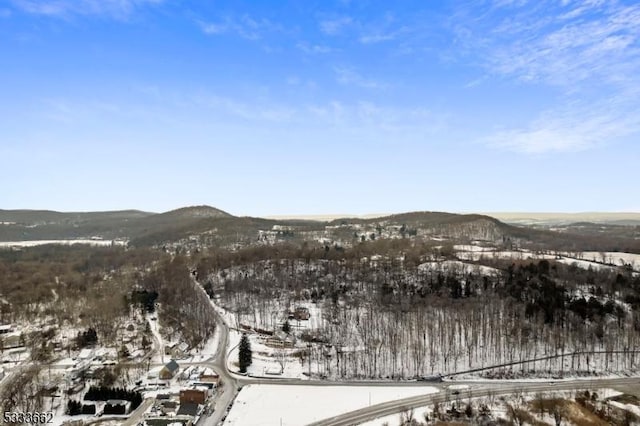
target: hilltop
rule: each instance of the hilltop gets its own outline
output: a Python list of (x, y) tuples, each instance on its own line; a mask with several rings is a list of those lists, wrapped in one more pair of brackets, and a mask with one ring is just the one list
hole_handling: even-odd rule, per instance
[(347, 247), (362, 242), (380, 239), (447, 239), (453, 241), (466, 241), (479, 240), (494, 243), (524, 245), (533, 248), (545, 247), (569, 250), (575, 247), (592, 250), (638, 250), (637, 228), (609, 223), (606, 234), (600, 233), (600, 226), (587, 226), (583, 223), (559, 227), (543, 226), (536, 224), (506, 223), (492, 216), (480, 214), (462, 214), (428, 211), (400, 213), (374, 217), (346, 217), (323, 221), (302, 218), (282, 220), (235, 216), (215, 207), (201, 205), (185, 207), (161, 213), (154, 213), (132, 210), (105, 212), (60, 212), (44, 210), (0, 210), (0, 241), (25, 241), (82, 239), (125, 240), (134, 246), (179, 246), (192, 248), (209, 247), (242, 247), (286, 242), (300, 244), (312, 242), (332, 246)]

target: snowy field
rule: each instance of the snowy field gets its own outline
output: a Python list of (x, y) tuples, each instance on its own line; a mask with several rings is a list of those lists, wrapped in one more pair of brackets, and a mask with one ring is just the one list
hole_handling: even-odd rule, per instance
[(579, 253), (579, 256), (585, 260), (599, 262), (605, 261), (604, 262), (620, 266), (627, 264), (631, 264), (636, 269), (640, 268), (640, 254), (627, 253), (621, 252), (590, 252), (588, 251)]
[(467, 274), (472, 272), (487, 276), (499, 275), (500, 271), (494, 268), (481, 265), (467, 263), (459, 261), (447, 261), (439, 262), (426, 262), (419, 265), (417, 269), (424, 271), (430, 270), (433, 271), (443, 271), (452, 272), (456, 271), (462, 274)]
[(486, 251), (471, 250), (467, 251), (459, 251), (455, 254), (459, 259), (469, 261), (479, 261), (485, 259), (489, 260), (496, 259), (532, 260), (541, 260), (543, 259), (552, 260), (556, 258), (556, 256), (551, 254), (537, 253), (525, 250), (519, 251), (508, 250), (498, 251)]
[(603, 270), (615, 270), (618, 268), (611, 266), (586, 260), (580, 260), (572, 258), (562, 258), (560, 259), (556, 259), (557, 262), (562, 263), (568, 265), (574, 265), (582, 269), (587, 269), (592, 268), (591, 269), (600, 271)]
[(249, 385), (242, 388), (224, 424), (226, 426), (249, 426), (268, 425), (299, 426), (369, 406), (389, 401), (415, 396), (436, 393), (439, 389), (432, 387), (384, 387), (316, 386), (288, 386), (266, 385)]
[(23, 247), (33, 247), (43, 245), (55, 244), (60, 245), (69, 245), (82, 244), (96, 246), (126, 245), (128, 241), (112, 240), (104, 240), (82, 239), (77, 239), (73, 240), (44, 240), (22, 241), (4, 242), (0, 242), (0, 248), (5, 248), (14, 247), (18, 248)]
[[(250, 333), (249, 336), (252, 352), (252, 363), (247, 369), (248, 375), (254, 377), (271, 377), (301, 379), (308, 379), (304, 374), (305, 369), (298, 358), (292, 356), (300, 348), (291, 348), (279, 349), (270, 347), (262, 343), (264, 339)], [(229, 347), (232, 348), (227, 361), (229, 370), (235, 372), (239, 372), (238, 362), (238, 347), (241, 336), (240, 332), (231, 331), (229, 335)]]
[[(530, 402), (537, 398), (541, 395), (545, 398), (563, 398), (570, 399), (575, 396), (575, 391), (542, 392), (537, 394), (523, 392), (525, 393), (507, 395), (497, 398), (485, 397), (468, 399), (464, 394), (465, 387), (459, 387), (450, 386), (449, 391), (459, 390), (461, 397), (452, 396), (452, 400), (458, 404), (462, 408), (471, 401), (476, 409), (479, 402), (488, 407), (495, 418), (499, 418), (504, 420), (508, 420), (509, 416), (506, 409), (507, 404), (518, 407), (526, 407), (525, 402)], [(363, 423), (358, 426), (403, 426), (402, 412), (376, 419)], [(427, 407), (419, 407), (411, 411), (414, 419), (423, 423), (425, 422), (425, 415), (426, 413), (433, 422), (433, 406)], [(622, 394), (620, 392), (610, 389), (596, 389), (597, 393), (603, 399)], [(631, 411), (635, 414), (640, 415), (640, 408), (630, 404), (622, 404), (611, 401), (610, 404)], [(552, 416), (547, 412), (542, 418), (542, 422), (536, 423), (552, 425), (556, 424)], [(445, 408), (449, 405), (445, 403), (441, 405)], [(450, 424), (467, 424), (453, 422)], [(572, 424), (565, 421), (561, 424)]]

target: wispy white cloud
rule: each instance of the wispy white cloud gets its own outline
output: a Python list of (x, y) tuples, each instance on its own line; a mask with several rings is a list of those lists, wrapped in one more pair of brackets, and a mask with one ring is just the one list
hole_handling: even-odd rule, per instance
[(457, 26), (457, 37), (484, 56), (486, 66), (491, 72), (529, 82), (538, 82), (565, 87), (577, 87), (580, 83), (595, 79), (600, 83), (616, 83), (627, 78), (633, 70), (640, 75), (640, 5), (624, 5), (614, 1), (569, 2), (564, 6), (557, 6), (555, 2), (540, 2), (534, 7), (519, 8), (509, 4), (509, 18), (497, 17), (491, 14), (481, 20), (471, 19)]
[(415, 38), (421, 26), (411, 20), (404, 19), (400, 20), (390, 13), (386, 13), (381, 18), (363, 23), (359, 31), (358, 41), (362, 44), (373, 44), (387, 42), (403, 38), (408, 39)]
[(203, 32), (210, 35), (234, 34), (248, 40), (255, 40), (262, 39), (266, 33), (284, 31), (279, 25), (265, 18), (255, 18), (247, 14), (237, 17), (228, 16), (217, 22), (210, 22), (200, 21), (199, 24)]
[(410, 28), (407, 26), (402, 26), (396, 29), (389, 29), (381, 28), (365, 31), (359, 38), (360, 43), (365, 44), (371, 44), (385, 42), (395, 40), (399, 38), (403, 34), (410, 32)]
[(425, 30), (424, 22), (416, 22), (416, 18), (410, 19), (397, 19), (392, 13), (387, 13), (382, 16), (371, 20), (360, 19), (356, 19), (349, 17), (343, 17), (321, 20), (319, 23), (319, 27), (322, 33), (329, 36), (335, 36), (347, 34), (354, 37), (354, 40), (363, 45), (368, 45), (394, 41), (402, 41), (406, 42), (410, 40), (417, 41)]
[(354, 23), (353, 19), (350, 17), (337, 17), (339, 18), (320, 20), (319, 25), (320, 29), (324, 34), (334, 36), (340, 34), (345, 29)]
[(492, 146), (528, 153), (565, 152), (589, 149), (596, 146), (613, 143), (621, 138), (640, 132), (640, 99), (638, 91), (640, 84), (640, 4), (624, 4), (617, 1), (566, 1), (562, 3), (543, 1), (525, 5), (514, 1), (497, 1), (488, 12), (460, 19), (460, 14), (456, 16), (456, 41), (467, 56), (483, 65), (488, 74), (528, 85), (540, 85), (560, 90), (556, 105), (539, 112), (528, 124), (498, 131), (484, 140)]
[(293, 119), (296, 114), (296, 108), (287, 105), (266, 101), (250, 103), (227, 97), (209, 94), (202, 94), (190, 98), (195, 104), (209, 109), (224, 112), (225, 115), (229, 115), (244, 120), (248, 120), (254, 122), (266, 122), (281, 123), (288, 122)]
[(360, 36), (359, 41), (364, 44), (370, 44), (383, 42), (392, 40), (397, 36), (393, 33), (377, 33), (373, 34), (368, 34)]
[(449, 115), (442, 113), (437, 113), (425, 108), (403, 107), (392, 107), (366, 101), (344, 102), (335, 100), (321, 104), (311, 105), (299, 113), (307, 122), (320, 124), (323, 128), (337, 130), (346, 137), (364, 137), (372, 142), (381, 141), (411, 141), (422, 143), (431, 141), (445, 132), (449, 125)]
[(158, 4), (163, 2), (163, 0), (11, 0), (12, 4), (18, 9), (31, 14), (50, 16), (53, 17), (66, 18), (76, 15), (107, 15), (116, 18), (126, 18), (138, 8), (148, 5)]
[(336, 79), (340, 84), (370, 89), (383, 89), (389, 86), (384, 83), (371, 78), (366, 77), (351, 68), (345, 67), (334, 67), (334, 71), (336, 75)]
[(558, 108), (545, 111), (528, 125), (521, 128), (515, 128), (499, 131), (484, 140), (488, 144), (497, 147), (519, 152), (537, 154), (551, 152), (569, 152), (580, 151), (608, 144), (616, 139), (626, 137), (640, 132), (640, 108), (629, 98), (612, 97), (595, 103), (573, 102)]
[(304, 42), (300, 42), (296, 44), (297, 48), (303, 52), (309, 54), (324, 54), (333, 52), (338, 50), (334, 48), (326, 45), (320, 44), (316, 44)]

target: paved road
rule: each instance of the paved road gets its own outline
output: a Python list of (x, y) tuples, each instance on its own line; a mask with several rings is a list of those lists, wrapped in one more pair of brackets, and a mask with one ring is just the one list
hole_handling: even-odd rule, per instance
[[(477, 382), (456, 381), (455, 385), (464, 384), (471, 386), (470, 390), (460, 390), (460, 396), (466, 399), (471, 391), (471, 397), (496, 396), (521, 392), (547, 392), (563, 390), (576, 390), (580, 389), (614, 387), (626, 385), (637, 385), (640, 381), (637, 377), (620, 379), (571, 380), (552, 382)], [(433, 394), (411, 397), (379, 404), (336, 416), (312, 423), (308, 426), (346, 426), (355, 425), (382, 417), (399, 413), (406, 409), (415, 408), (431, 405), (437, 402), (442, 403), (456, 398), (447, 392), (440, 392)]]
[[(229, 340), (229, 329), (221, 315), (215, 309), (211, 304), (211, 308), (215, 312), (218, 329), (220, 334), (219, 343), (212, 361), (201, 363), (214, 370), (220, 376), (220, 382), (217, 390), (218, 394), (216, 398), (213, 406), (207, 407), (215, 409), (212, 413), (201, 416), (197, 424), (200, 426), (214, 426), (221, 422), (226, 415), (238, 392), (240, 384), (238, 380), (230, 373), (227, 367), (227, 359), (228, 355), (227, 348)], [(198, 286), (204, 293), (204, 288)]]
[[(558, 381), (553, 384), (546, 382), (516, 382), (476, 381), (470, 382), (460, 381), (441, 383), (429, 383), (412, 381), (400, 382), (376, 381), (344, 381), (338, 382), (311, 380), (243, 377), (232, 374), (227, 367), (229, 328), (212, 304), (211, 308), (215, 313), (220, 335), (219, 344), (215, 354), (211, 359), (197, 362), (180, 362), (181, 366), (194, 365), (206, 366), (214, 370), (221, 379), (217, 397), (209, 408), (215, 408), (212, 413), (203, 415), (198, 422), (198, 426), (217, 426), (226, 415), (236, 396), (240, 387), (247, 384), (274, 384), (286, 386), (408, 386), (426, 386), (442, 388), (453, 383), (469, 385), (473, 397), (508, 394), (520, 391), (534, 392), (543, 391), (564, 390), (631, 385), (638, 385), (640, 379), (603, 379)], [(337, 426), (357, 424), (377, 418), (398, 413), (407, 408), (415, 408), (439, 402), (443, 402), (452, 397), (445, 392), (407, 398), (375, 405), (313, 423), (313, 426)], [(141, 420), (145, 412), (153, 403), (153, 399), (149, 398), (131, 415), (124, 425), (132, 426)], [(13, 374), (26, 366), (22, 365), (14, 369)], [(201, 292), (205, 290), (194, 282)], [(460, 391), (467, 397), (468, 391)], [(7, 377), (0, 386), (7, 382)]]
[[(227, 367), (227, 348), (229, 336), (229, 329), (223, 318), (216, 310), (212, 302), (211, 307), (215, 312), (220, 332), (220, 342), (212, 362), (201, 363), (212, 368), (219, 374), (223, 385), (219, 389), (220, 393), (215, 403), (215, 410), (212, 415), (203, 416), (197, 424), (201, 426), (214, 426), (220, 423), (227, 413), (238, 392), (240, 386), (250, 384), (276, 384), (286, 386), (398, 386), (427, 386), (443, 388), (453, 382), (439, 383), (429, 383), (413, 381), (401, 382), (375, 381), (348, 381), (339, 382), (291, 379), (273, 379), (244, 377), (231, 374)], [(629, 384), (637, 384), (640, 380), (636, 378), (626, 379), (577, 380), (549, 382), (498, 382), (494, 381), (478, 382), (455, 381), (454, 384), (466, 384), (470, 386), (474, 397), (481, 396), (510, 394), (519, 391), (536, 392), (540, 391), (569, 390), (596, 387), (608, 387)], [(316, 426), (340, 426), (353, 425), (384, 416), (396, 414), (407, 408), (414, 408), (448, 400), (452, 397), (446, 392), (440, 392), (435, 394), (431, 394), (379, 404), (330, 418), (312, 424)], [(204, 289), (196, 283), (197, 287), (204, 293)], [(469, 394), (465, 389), (464, 393)]]

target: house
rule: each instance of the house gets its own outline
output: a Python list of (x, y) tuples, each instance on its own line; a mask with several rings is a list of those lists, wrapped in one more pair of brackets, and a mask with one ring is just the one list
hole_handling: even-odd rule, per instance
[(13, 331), (13, 326), (10, 324), (6, 324), (4, 325), (0, 325), (0, 334), (5, 334), (9, 333)]
[(173, 343), (166, 344), (164, 349), (165, 355), (168, 355), (176, 357), (182, 356), (188, 354), (189, 345), (185, 342), (180, 343), (172, 342)]
[(178, 344), (177, 348), (180, 354), (187, 354), (187, 353), (189, 349), (189, 345), (185, 342), (180, 342), (182, 343)]
[(6, 349), (19, 348), (24, 346), (24, 339), (21, 333), (16, 331), (12, 331), (14, 332), (9, 332), (0, 336), (0, 338), (2, 341), (3, 348)]
[(169, 380), (173, 378), (178, 371), (179, 370), (179, 366), (176, 361), (172, 359), (169, 363), (168, 363), (160, 370), (159, 374), (159, 378), (163, 380)]
[(179, 409), (177, 413), (177, 416), (183, 416), (181, 415), (194, 417), (198, 415), (199, 409), (199, 408), (198, 404), (192, 403), (184, 403), (186, 404), (181, 404)]
[(173, 416), (170, 417), (164, 416), (160, 417), (145, 417), (145, 425), (150, 426), (189, 426), (193, 425), (192, 417), (177, 418)]
[(265, 343), (269, 346), (273, 347), (282, 348), (293, 348), (295, 345), (295, 337), (292, 335), (288, 335), (281, 331), (275, 333), (275, 335), (268, 338)]
[(200, 375), (199, 380), (200, 382), (205, 383), (211, 384), (215, 386), (217, 386), (217, 385), (219, 381), (219, 375), (212, 371), (208, 369), (207, 369)]
[(178, 403), (175, 401), (170, 400), (166, 400), (161, 402), (160, 403), (160, 410), (163, 414), (167, 415), (171, 414), (175, 415), (178, 409)]
[(289, 314), (289, 318), (292, 319), (299, 320), (309, 320), (310, 318), (310, 314), (308, 308), (304, 307), (296, 307), (294, 312)]
[(191, 403), (192, 404), (199, 404), (204, 405), (208, 397), (208, 393), (206, 389), (202, 388), (193, 388), (191, 389), (184, 389), (180, 391), (180, 405)]
[(166, 344), (165, 347), (165, 355), (173, 355), (176, 348), (177, 348), (178, 344), (177, 342), (171, 342), (173, 343)]
[(108, 400), (105, 405), (104, 410), (104, 414), (120, 414), (118, 415), (128, 414), (130, 409), (131, 404), (130, 401), (112, 399), (114, 400)]

